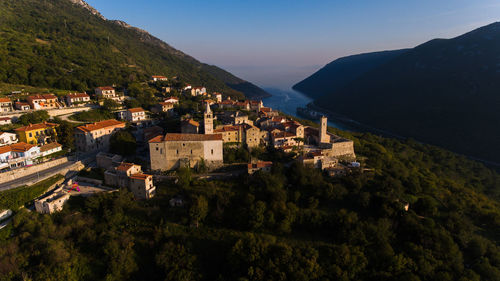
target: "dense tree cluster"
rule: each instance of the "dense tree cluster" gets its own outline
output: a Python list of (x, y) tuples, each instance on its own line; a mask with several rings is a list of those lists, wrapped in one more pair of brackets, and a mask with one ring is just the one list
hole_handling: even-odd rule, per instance
[[(158, 183), (157, 197), (147, 201), (136, 201), (128, 191), (72, 199), (61, 213), (51, 216), (22, 211), (15, 218), (12, 226), (0, 232), (0, 275), (5, 280), (28, 278), (35, 280), (97, 279), (118, 280), (274, 280), (500, 280), (500, 253), (498, 243), (500, 228), (499, 187), (500, 179), (498, 174), (478, 163), (437, 148), (410, 141), (404, 142), (362, 134), (355, 137), (356, 150), (367, 171), (357, 170), (343, 178), (332, 178), (319, 171), (291, 162), (288, 156), (271, 152), (257, 151), (259, 155), (272, 155), (275, 162), (271, 173), (259, 173), (231, 180), (217, 181), (196, 180), (188, 169), (179, 170), (179, 181)], [(185, 204), (181, 207), (170, 207), (169, 199), (179, 197)], [(406, 202), (411, 207), (405, 212)]]

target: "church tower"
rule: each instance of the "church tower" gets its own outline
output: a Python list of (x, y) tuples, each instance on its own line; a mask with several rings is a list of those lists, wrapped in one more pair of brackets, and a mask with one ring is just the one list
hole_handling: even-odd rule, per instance
[(322, 115), (321, 120), (319, 135), (319, 142), (322, 143), (329, 143), (330, 141), (330, 137), (327, 133), (327, 117), (323, 116)]
[(213, 113), (212, 113), (210, 108), (210, 104), (207, 102), (206, 104), (206, 108), (204, 114), (204, 133), (207, 134), (213, 134)]

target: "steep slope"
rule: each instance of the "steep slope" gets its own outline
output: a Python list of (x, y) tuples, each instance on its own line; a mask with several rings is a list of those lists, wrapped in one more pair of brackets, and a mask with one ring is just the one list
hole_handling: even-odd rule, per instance
[[(163, 74), (169, 76), (178, 76), (184, 80), (197, 85), (204, 85), (213, 91), (221, 91), (229, 95), (241, 97), (243, 92), (226, 85), (235, 80), (257, 87), (250, 83), (240, 79), (225, 71), (214, 66), (208, 68), (204, 64), (174, 48), (143, 30), (132, 27), (123, 22), (107, 20), (97, 11), (81, 0), (54, 0), (50, 1), (32, 0), (8, 0), (0, 2), (0, 61), (0, 81), (15, 84), (21, 84), (66, 89), (85, 90), (98, 85), (111, 84), (124, 85), (135, 80), (144, 80), (152, 74)], [(249, 98), (256, 91), (247, 91)], [(220, 79), (220, 73), (224, 73), (224, 79)]]
[(494, 23), (452, 39), (436, 39), (423, 44), (364, 74), (347, 85), (318, 99), (315, 104), (331, 111), (345, 115), (363, 123), (427, 142), (439, 145), (458, 152), (500, 163), (500, 151), (497, 147), (500, 141), (500, 23)]
[(349, 56), (340, 58), (328, 64), (307, 78), (293, 86), (293, 89), (298, 91), (314, 99), (318, 98), (328, 93), (335, 92), (363, 74), (384, 64), (407, 51), (409, 49), (401, 49), (403, 50), (398, 50), (375, 52)]

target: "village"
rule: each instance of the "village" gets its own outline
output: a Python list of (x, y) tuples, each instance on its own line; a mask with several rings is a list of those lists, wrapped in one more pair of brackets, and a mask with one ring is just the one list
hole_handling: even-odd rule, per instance
[[(82, 195), (72, 189), (75, 178), (83, 187), (85, 182), (95, 185), (97, 190), (109, 192), (117, 188), (128, 188), (137, 199), (149, 199), (155, 196), (155, 181), (181, 168), (188, 168), (205, 173), (223, 175), (225, 170), (235, 162), (223, 158), (227, 151), (237, 149), (266, 151), (271, 150), (293, 155), (292, 159), (308, 166), (320, 169), (332, 177), (342, 176), (359, 167), (354, 150), (353, 141), (328, 132), (327, 117), (321, 117), (319, 128), (305, 125), (265, 105), (261, 100), (237, 100), (218, 92), (209, 93), (205, 87), (194, 87), (185, 83), (169, 83), (169, 78), (162, 76), (152, 76), (148, 84), (157, 86), (162, 91), (155, 95), (155, 103), (148, 109), (129, 106), (134, 98), (112, 86), (96, 87), (92, 93), (71, 93), (58, 97), (53, 94), (28, 94), (24, 100), (0, 99), (1, 114), (23, 111), (34, 112), (44, 110), (67, 108), (94, 110), (112, 101), (116, 106), (112, 112), (116, 118), (76, 125), (74, 129), (74, 151), (66, 151), (58, 141), (58, 124), (50, 120), (35, 124), (31, 124), (0, 133), (0, 179), (10, 172), (18, 172), (19, 176), (29, 174), (29, 169), (61, 157), (87, 157), (87, 161), (80, 163), (77, 170), (91, 172), (100, 169), (103, 173), (102, 180), (97, 180), (83, 176), (69, 178), (35, 201), (36, 210), (42, 213), (51, 213), (62, 209), (65, 202), (73, 195)], [(110, 143), (114, 134), (125, 130), (131, 132), (137, 144), (136, 154), (126, 156), (110, 153)], [(259, 171), (266, 172), (271, 170), (274, 162), (252, 157), (244, 165), (244, 172), (250, 175)], [(3, 125), (15, 123), (17, 118), (2, 118)]]

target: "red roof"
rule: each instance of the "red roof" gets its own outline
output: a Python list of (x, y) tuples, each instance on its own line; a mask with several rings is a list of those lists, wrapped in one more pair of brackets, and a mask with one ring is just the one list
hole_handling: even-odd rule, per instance
[(0, 147), (0, 154), (5, 154), (3, 153), (11, 152), (12, 150), (10, 146), (4, 146)]
[(258, 168), (271, 167), (273, 163), (274, 162), (268, 161), (260, 161), (256, 163), (252, 163), (248, 164), (248, 168), (250, 169), (254, 168)]
[(59, 147), (63, 146), (62, 145), (56, 142), (52, 142), (52, 143), (47, 144), (40, 147), (40, 151), (43, 152)]
[(132, 163), (128, 163), (122, 162), (117, 168), (116, 166), (116, 170), (125, 172), (127, 171), (134, 166), (139, 166), (137, 165)]
[(141, 180), (145, 180), (150, 177), (152, 177), (152, 175), (145, 174), (141, 173), (136, 173), (138, 174), (134, 174), (130, 176), (130, 178), (135, 179)]
[(98, 87), (95, 89), (100, 90), (114, 90), (114, 88), (110, 86), (104, 86), (102, 87)]
[(157, 78), (164, 79), (168, 77), (162, 76), (153, 75), (152, 78)]
[(184, 134), (172, 133), (168, 133), (163, 137), (159, 136), (154, 138), (149, 141), (151, 143), (167, 141), (218, 141), (218, 140), (222, 141), (222, 135), (220, 134)]
[(57, 99), (57, 97), (55, 95), (51, 94), (44, 94), (42, 95), (36, 95), (30, 96), (26, 99), (30, 100), (34, 100), (45, 99), (45, 100), (50, 99)]
[(160, 105), (165, 106), (172, 106), (173, 108), (174, 103), (170, 102), (159, 102)]
[(144, 112), (144, 109), (139, 107), (138, 108), (134, 108), (128, 109), (129, 112), (134, 113), (140, 112)]
[(31, 124), (27, 126), (21, 127), (14, 130), (16, 131), (28, 131), (42, 129), (57, 127), (59, 125), (54, 123), (42, 122), (44, 123), (35, 124)]
[(277, 132), (272, 134), (273, 138), (282, 138), (291, 137), (295, 137), (295, 134), (288, 132)]
[(65, 97), (72, 98), (86, 98), (86, 97), (90, 98), (89, 95), (88, 95), (85, 93), (71, 93), (69, 94)]
[(109, 119), (111, 120), (106, 120), (77, 127), (77, 129), (78, 129), (84, 132), (90, 132), (104, 128), (113, 127), (125, 127), (125, 123), (123, 122), (118, 121), (114, 119)]
[(0, 98), (0, 102), (2, 103), (11, 102), (11, 100), (7, 98)]
[(25, 152), (29, 150), (34, 147), (36, 146), (34, 145), (29, 144), (22, 142), (21, 142), (14, 144), (10, 145), (10, 148), (15, 152)]
[(180, 100), (176, 97), (170, 96), (172, 97), (167, 97), (163, 100), (171, 100), (169, 99)]
[(187, 123), (194, 126), (199, 127), (200, 125), (198, 124), (200, 123), (192, 119), (187, 119), (189, 120), (184, 120), (181, 122), (186, 123)]
[(9, 117), (2, 117), (1, 119), (0, 117), (0, 121), (4, 121), (11, 120), (11, 118)]
[(215, 129), (214, 132), (220, 133), (224, 132), (235, 131), (239, 131), (240, 129), (240, 127), (238, 126), (229, 125), (218, 129)]

